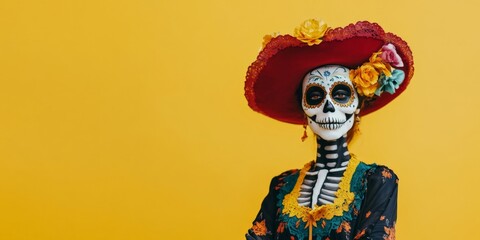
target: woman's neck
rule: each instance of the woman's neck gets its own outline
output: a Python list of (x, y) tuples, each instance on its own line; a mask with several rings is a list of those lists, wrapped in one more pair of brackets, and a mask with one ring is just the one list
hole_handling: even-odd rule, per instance
[(351, 158), (348, 148), (346, 134), (340, 138), (336, 140), (329, 141), (321, 138), (317, 135), (317, 152), (316, 165), (315, 169), (330, 169), (344, 167), (346, 166)]

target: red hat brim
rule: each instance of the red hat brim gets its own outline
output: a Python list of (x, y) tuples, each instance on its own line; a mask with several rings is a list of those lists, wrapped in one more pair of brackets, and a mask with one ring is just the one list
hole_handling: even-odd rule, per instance
[(256, 60), (248, 69), (245, 85), (245, 95), (251, 108), (256, 111), (278, 120), (289, 123), (298, 124), (305, 124), (306, 120), (301, 105), (301, 86), (304, 76), (312, 70), (320, 66), (333, 64), (340, 65), (353, 69), (368, 61), (369, 57), (375, 52), (379, 51), (383, 45), (389, 43), (393, 44), (404, 63), (404, 67), (396, 68), (405, 71), (405, 78), (403, 82), (394, 94), (385, 93), (364, 103), (360, 112), (361, 117), (386, 105), (404, 91), (413, 75), (413, 59), (412, 54), (406, 42), (393, 34), (384, 32), (378, 24), (366, 22), (359, 22), (343, 28), (339, 28), (328, 31), (320, 44), (311, 46), (289, 35), (284, 35), (273, 38), (259, 54)]

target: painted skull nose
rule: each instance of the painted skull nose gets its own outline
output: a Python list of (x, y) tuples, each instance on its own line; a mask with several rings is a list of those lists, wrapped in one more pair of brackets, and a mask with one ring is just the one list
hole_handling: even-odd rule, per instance
[(327, 99), (325, 105), (323, 109), (323, 113), (332, 112), (332, 113), (335, 112), (335, 109), (332, 103), (328, 100)]

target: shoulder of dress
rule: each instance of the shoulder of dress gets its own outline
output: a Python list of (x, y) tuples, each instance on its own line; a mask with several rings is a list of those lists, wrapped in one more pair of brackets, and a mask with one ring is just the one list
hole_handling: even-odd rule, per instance
[(300, 171), (299, 169), (291, 169), (286, 171), (285, 171), (275, 177), (280, 178), (292, 175)]
[(370, 183), (380, 183), (380, 182), (384, 184), (387, 183), (397, 184), (399, 179), (395, 172), (391, 169), (388, 167), (384, 165), (374, 165), (376, 166), (372, 167), (367, 175), (367, 181)]
[(291, 179), (291, 177), (292, 177), (300, 171), (299, 169), (292, 169), (285, 171), (280, 174), (276, 176), (271, 179), (270, 188), (273, 189), (277, 190), (282, 186), (289, 180), (286, 179)]

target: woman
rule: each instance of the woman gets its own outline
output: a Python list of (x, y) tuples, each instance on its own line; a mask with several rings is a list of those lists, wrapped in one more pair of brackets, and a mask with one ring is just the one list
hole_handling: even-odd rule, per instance
[(403, 92), (413, 75), (413, 58), (407, 43), (393, 34), (384, 32), (376, 23), (360, 22), (342, 28), (330, 29), (322, 22), (312, 19), (306, 21), (295, 31), (294, 35), (266, 36), (263, 49), (255, 61), (248, 69), (245, 88), (245, 95), (252, 109), (280, 121), (296, 124), (309, 125), (316, 136), (318, 146), (316, 160), (306, 164), (302, 169), (287, 171), (272, 179), (269, 191), (253, 224), (246, 235), (247, 239), (395, 239), (395, 231), (398, 179), (393, 171), (384, 166), (362, 163), (348, 152), (348, 142), (354, 137), (360, 117), (379, 109)]

